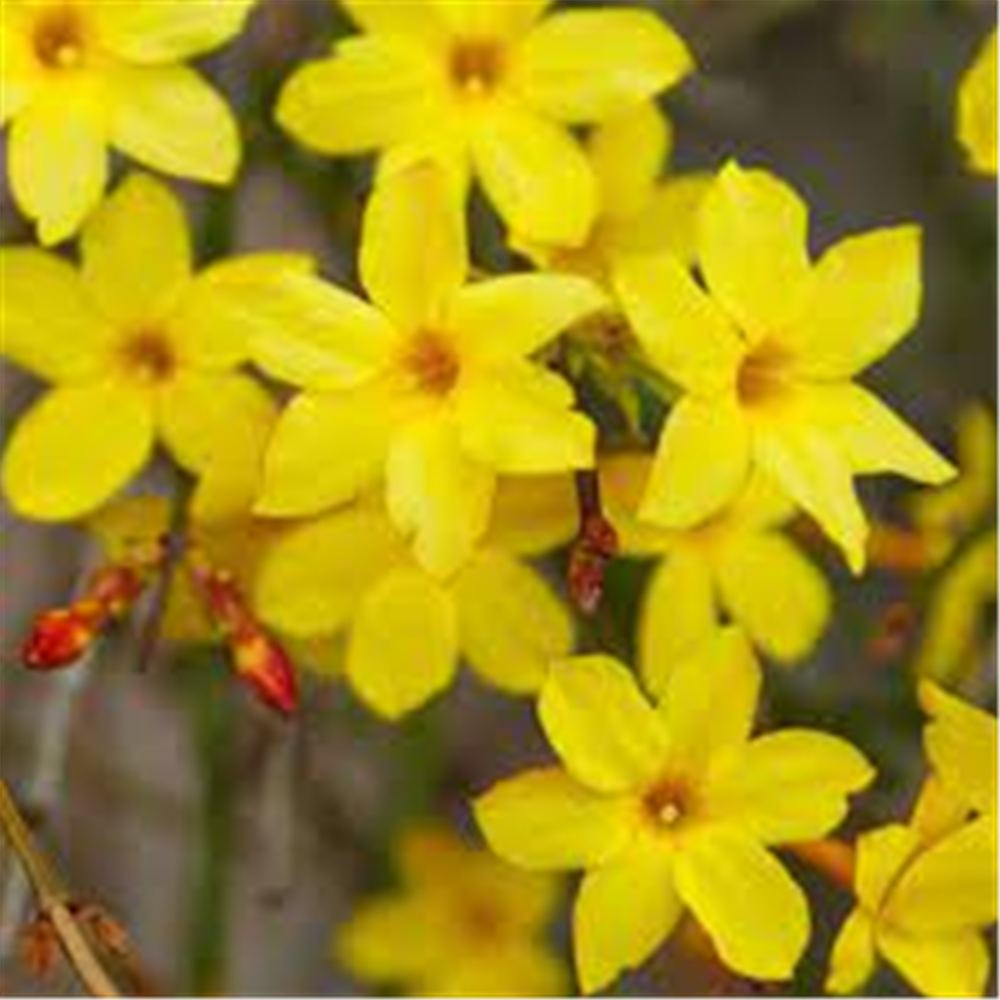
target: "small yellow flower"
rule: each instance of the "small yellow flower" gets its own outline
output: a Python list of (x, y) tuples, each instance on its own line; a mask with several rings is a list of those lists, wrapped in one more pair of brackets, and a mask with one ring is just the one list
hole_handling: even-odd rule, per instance
[(997, 32), (995, 28), (982, 45), (972, 64), (963, 76), (959, 87), (957, 107), (957, 128), (959, 140), (966, 152), (970, 169), (980, 173), (996, 175), (998, 159), (997, 42)]
[(982, 933), (996, 921), (996, 820), (979, 818), (932, 842), (924, 841), (917, 827), (892, 824), (864, 834), (858, 839), (855, 882), (858, 903), (841, 930), (834, 947), (827, 984), (829, 992), (857, 995), (875, 969), (876, 955), (880, 955), (924, 996), (948, 998), (984, 996), (990, 969), (989, 949)]
[(855, 475), (894, 471), (922, 482), (941, 483), (953, 475), (952, 467), (872, 395), (851, 380), (912, 330), (920, 308), (919, 230), (909, 225), (843, 240), (813, 265), (807, 250), (808, 210), (791, 188), (770, 174), (730, 163), (721, 171), (703, 201), (698, 220), (698, 264), (705, 288), (670, 255), (635, 256), (618, 266), (614, 284), (630, 322), (652, 362), (684, 390), (666, 423), (640, 515), (666, 527), (688, 527), (715, 514), (736, 497), (754, 468), (765, 472), (842, 547), (852, 568), (859, 572), (864, 562), (867, 524), (852, 482)]
[(926, 681), (920, 685), (920, 700), (930, 719), (924, 733), (925, 748), (932, 770), (948, 793), (969, 811), (982, 815), (997, 814), (997, 756), (998, 744), (997, 721), (995, 716), (948, 693), (934, 683)]
[(497, 474), (541, 474), (592, 466), (595, 430), (588, 418), (574, 411), (573, 389), (562, 379), (529, 357), (567, 327), (603, 305), (603, 297), (592, 283), (575, 276), (516, 274), (465, 285), (468, 268), (464, 215), (443, 169), (426, 161), (387, 173), (376, 187), (366, 210), (360, 254), (361, 279), (374, 305), (331, 286), (316, 307), (313, 331), (300, 339), (274, 337), (256, 360), (276, 376), (305, 387), (284, 412), (268, 453), (257, 513), (277, 517), (310, 516), (345, 502), (385, 475), (389, 516), (413, 542), (419, 562), (442, 577), (458, 570), (487, 526)]
[(239, 165), (240, 143), (237, 125), (224, 99), (196, 72), (181, 61), (217, 48), (241, 31), (255, 0), (2, 0), (0, 92), (4, 124), (10, 123), (8, 162), (11, 189), (20, 208), (37, 223), (39, 239), (48, 245), (70, 237), (101, 200), (108, 173), (109, 146), (164, 173), (215, 183), (229, 183)]
[(276, 114), (281, 125), (306, 145), (333, 156), (386, 150), (405, 157), (415, 150), (445, 155), (461, 175), (475, 174), (499, 213), (518, 234), (546, 242), (571, 245), (584, 241), (596, 208), (596, 185), (586, 158), (566, 127), (600, 121), (674, 85), (692, 69), (690, 52), (669, 26), (650, 10), (605, 8), (564, 11), (542, 18), (550, 0), (423, 0), (415, 4), (388, 0), (343, 0), (343, 5), (364, 34), (341, 41), (330, 56), (301, 68), (285, 85)]
[(566, 970), (544, 939), (545, 925), (550, 921), (561, 892), (556, 878), (514, 871), (485, 852), (473, 850), (444, 828), (424, 827), (409, 830), (396, 846), (399, 887), (361, 903), (348, 922), (334, 932), (334, 956), (359, 983), (402, 990), (400, 995), (451, 997), (476, 996), (559, 996), (566, 991)]
[(638, 454), (622, 455), (601, 462), (600, 469), (607, 512), (619, 535), (623, 555), (658, 559), (644, 593), (640, 615), (639, 666), (645, 685), (655, 695), (663, 692), (668, 676), (662, 673), (712, 635), (724, 618), (741, 626), (758, 649), (780, 663), (795, 664), (811, 652), (830, 618), (831, 594), (824, 576), (780, 529), (794, 515), (794, 508), (758, 476), (728, 510), (690, 529), (668, 530), (639, 521), (636, 512), (652, 459)]
[(597, 211), (583, 243), (538, 243), (512, 233), (511, 244), (541, 268), (584, 274), (602, 283), (608, 283), (618, 258), (635, 253), (671, 252), (687, 265), (694, 261), (697, 211), (711, 179), (709, 174), (692, 173), (660, 179), (660, 173), (670, 156), (673, 139), (672, 126), (652, 102), (642, 102), (607, 119), (590, 134), (585, 149), (597, 182)]
[(345, 679), (366, 705), (387, 719), (398, 719), (452, 684), (461, 657), (483, 680), (511, 694), (536, 693), (552, 659), (570, 654), (574, 629), (566, 608), (537, 573), (521, 557), (540, 553), (569, 538), (574, 527), (563, 516), (571, 486), (567, 481), (543, 479), (509, 480), (500, 486), (489, 535), (457, 574), (444, 583), (422, 569), (378, 502), (365, 503), (280, 531), (258, 569), (254, 603), (262, 618), (285, 634), (304, 640), (346, 638)]
[(739, 630), (727, 629), (671, 669), (662, 700), (655, 707), (644, 699), (628, 669), (606, 656), (581, 657), (554, 664), (538, 702), (541, 722), (564, 766), (537, 769), (501, 782), (475, 802), (476, 818), (491, 847), (505, 859), (530, 870), (585, 870), (574, 913), (574, 945), (578, 975), (585, 992), (600, 991), (623, 972), (644, 962), (672, 931), (687, 908), (709, 934), (721, 959), (741, 974), (765, 980), (789, 979), (809, 938), (810, 918), (806, 897), (769, 848), (820, 837), (838, 825), (847, 811), (847, 797), (870, 783), (874, 773), (862, 755), (841, 739), (808, 730), (788, 730), (750, 739), (760, 686), (760, 668)]
[(246, 358), (254, 332), (271, 335), (311, 317), (285, 307), (280, 286), (291, 277), (311, 283), (309, 258), (291, 254), (253, 254), (224, 261), (193, 275), (189, 236), (181, 204), (162, 184), (139, 174), (127, 179), (89, 220), (82, 234), (81, 268), (35, 248), (3, 249), (0, 348), (5, 356), (54, 384), (16, 425), (3, 459), (3, 486), (16, 512), (42, 520), (73, 519), (95, 511), (144, 467), (159, 440), (182, 467), (194, 473), (205, 472), (218, 483), (219, 493), (211, 502), (222, 507), (244, 504), (253, 483), (237, 479), (245, 449), (259, 449), (273, 422), (273, 403), (262, 386), (236, 369)]

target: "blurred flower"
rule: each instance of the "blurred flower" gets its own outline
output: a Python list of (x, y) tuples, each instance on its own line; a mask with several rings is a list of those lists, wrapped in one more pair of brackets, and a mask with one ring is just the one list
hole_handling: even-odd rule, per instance
[(476, 818), (493, 850), (516, 865), (537, 870), (584, 869), (586, 873), (574, 909), (574, 942), (578, 977), (585, 992), (600, 991), (623, 972), (644, 962), (670, 933), (687, 907), (710, 936), (721, 959), (736, 972), (762, 980), (789, 979), (808, 941), (810, 920), (806, 897), (768, 848), (821, 837), (844, 819), (848, 795), (865, 787), (875, 775), (863, 756), (843, 740), (808, 730), (789, 730), (750, 739), (761, 678), (752, 650), (738, 629), (725, 629), (671, 669), (663, 697), (655, 707), (643, 699), (629, 670), (607, 656), (578, 657), (553, 665), (538, 702), (541, 722), (564, 766), (538, 769), (500, 783), (475, 802)]
[(231, 181), (241, 156), (237, 125), (223, 98), (183, 60), (215, 49), (241, 32), (255, 0), (42, 0), (35, 2), (4, 0), (2, 9), (0, 90), (4, 123), (10, 122), (9, 173), (11, 188), (19, 207), (38, 225), (39, 240), (48, 245), (70, 237), (101, 200), (107, 178), (109, 145), (164, 173), (220, 184)]
[(595, 428), (584, 415), (575, 411), (572, 387), (529, 357), (573, 322), (601, 307), (604, 298), (590, 282), (575, 276), (521, 274), (464, 284), (469, 267), (463, 211), (448, 193), (449, 178), (427, 161), (387, 174), (377, 186), (366, 210), (360, 255), (361, 278), (375, 305), (332, 287), (315, 307), (315, 324), (299, 338), (275, 336), (257, 356), (258, 363), (278, 377), (306, 387), (287, 407), (270, 446), (257, 513), (281, 517), (312, 515), (350, 500), (385, 473), (388, 512), (399, 529), (412, 538), (418, 562), (442, 578), (458, 571), (487, 526), (497, 474), (539, 474), (592, 466)]
[(694, 261), (697, 211), (712, 178), (702, 172), (660, 179), (660, 173), (670, 155), (673, 135), (670, 123), (652, 102), (644, 101), (607, 119), (591, 133), (585, 148), (597, 182), (597, 211), (584, 240), (570, 243), (534, 242), (512, 235), (511, 243), (542, 268), (583, 274), (607, 284), (618, 258), (631, 253), (671, 252), (687, 265)]
[(652, 457), (622, 454), (602, 461), (600, 469), (608, 514), (619, 533), (623, 554), (658, 559), (644, 593), (640, 615), (639, 666), (646, 687), (656, 696), (664, 691), (672, 666), (712, 635), (725, 617), (741, 626), (756, 647), (780, 663), (795, 664), (811, 653), (830, 618), (831, 591), (823, 575), (781, 530), (794, 514), (794, 507), (758, 475), (735, 502), (722, 513), (690, 529), (668, 530), (641, 522), (636, 516), (643, 485), (647, 481)]
[(378, 502), (367, 502), (279, 532), (262, 561), (256, 578), (255, 604), (264, 620), (288, 635), (308, 640), (346, 635), (345, 677), (364, 703), (386, 718), (396, 719), (417, 708), (452, 682), (461, 657), (486, 682), (514, 695), (537, 692), (552, 660), (567, 655), (573, 647), (573, 624), (567, 610), (537, 572), (519, 557), (543, 552), (572, 535), (572, 491), (568, 481), (544, 478), (502, 481), (488, 535), (460, 571), (445, 583), (422, 569)]
[(733, 161), (721, 171), (703, 201), (698, 224), (698, 264), (706, 289), (670, 255), (632, 257), (618, 267), (614, 283), (628, 318), (653, 363), (685, 390), (667, 421), (639, 515), (672, 529), (691, 526), (719, 512), (737, 496), (752, 469), (762, 469), (840, 545), (855, 572), (864, 566), (867, 525), (852, 482), (855, 475), (892, 471), (923, 482), (940, 483), (953, 476), (953, 467), (852, 378), (884, 354), (912, 329), (920, 308), (919, 230), (911, 226), (877, 231), (840, 242), (813, 267), (807, 249), (808, 209), (789, 186), (765, 171), (745, 170)]
[(301, 141), (322, 152), (337, 155), (389, 150), (404, 157), (429, 151), (453, 165), (465, 185), (468, 174), (477, 176), (500, 215), (519, 235), (546, 242), (572, 245), (584, 242), (596, 209), (597, 187), (586, 159), (567, 127), (603, 120), (672, 86), (690, 71), (693, 62), (685, 45), (659, 16), (645, 9), (609, 9), (561, 11), (542, 19), (548, 0), (430, 0), (412, 5), (388, 0), (343, 0), (344, 7), (366, 34), (341, 41), (331, 56), (303, 67), (292, 76), (281, 95), (276, 115), (281, 125)]
[(972, 64), (963, 76), (959, 87), (957, 107), (957, 123), (958, 137), (966, 152), (970, 169), (980, 173), (997, 175), (997, 131), (998, 127), (997, 76), (997, 32), (995, 28), (983, 43)]
[(444, 828), (424, 827), (409, 830), (397, 844), (396, 857), (400, 884), (397, 889), (362, 902), (348, 922), (335, 932), (334, 953), (349, 973), (362, 983), (403, 990), (402, 995), (450, 997), (473, 996), (557, 996), (566, 993), (566, 970), (543, 940), (544, 925), (551, 919), (560, 891), (557, 878), (514, 871), (485, 852), (470, 849)]
[(247, 469), (238, 458), (247, 448), (256, 448), (270, 429), (274, 407), (264, 387), (235, 369), (247, 358), (249, 337), (255, 326), (285, 331), (294, 323), (311, 321), (311, 314), (285, 307), (281, 286), (292, 274), (308, 283), (309, 258), (293, 254), (254, 254), (223, 261), (193, 276), (188, 232), (180, 203), (167, 188), (147, 176), (133, 175), (93, 214), (82, 234), (82, 264), (79, 270), (61, 258), (34, 248), (13, 248), (0, 251), (2, 354), (55, 385), (16, 425), (3, 458), (3, 486), (13, 506), (20, 514), (43, 520), (70, 520), (95, 511), (143, 468), (160, 440), (180, 466), (211, 481), (203, 501), (220, 509), (245, 507), (253, 482), (238, 478)]

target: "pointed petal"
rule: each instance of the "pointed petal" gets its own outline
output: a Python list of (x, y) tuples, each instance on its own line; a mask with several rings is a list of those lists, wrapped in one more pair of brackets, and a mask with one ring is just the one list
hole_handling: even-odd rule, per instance
[(861, 908), (853, 910), (844, 923), (833, 945), (825, 988), (828, 992), (838, 995), (858, 995), (874, 972), (876, 964), (876, 953), (874, 927), (871, 919)]
[(544, 19), (530, 32), (516, 54), (512, 72), (512, 83), (537, 112), (569, 123), (595, 122), (672, 87), (693, 68), (693, 58), (682, 40), (664, 20), (650, 11), (605, 9), (562, 11)]
[(476, 555), (455, 580), (454, 593), (458, 607), (462, 652), (473, 669), (492, 684), (511, 693), (533, 693), (539, 689), (552, 662), (569, 654), (572, 648), (574, 629), (568, 610), (533, 569), (504, 553), (486, 550)]
[(658, 775), (664, 763), (667, 743), (663, 722), (641, 693), (631, 672), (611, 657), (594, 655), (571, 658), (553, 664), (538, 701), (538, 712), (547, 737), (573, 777), (588, 787), (603, 792), (622, 792), (638, 788)]
[(630, 799), (596, 794), (578, 784), (561, 768), (548, 768), (528, 771), (499, 783), (475, 800), (474, 809), (476, 820), (490, 848), (504, 859), (529, 870), (554, 871), (593, 867), (617, 855), (632, 840), (636, 827), (636, 811)]
[(457, 669), (458, 639), (455, 605), (450, 596), (424, 573), (413, 569), (398, 569), (384, 578), (363, 598), (351, 631), (347, 657), (347, 675), (354, 689), (365, 704), (387, 719), (394, 720), (421, 706), (451, 683)]
[(632, 847), (610, 862), (587, 873), (582, 882), (573, 911), (574, 950), (579, 980), (583, 992), (589, 994), (601, 992), (622, 974), (642, 965), (671, 934), (684, 908), (673, 884), (674, 855), (667, 847), (651, 838), (639, 838)]
[(989, 949), (980, 932), (968, 931), (951, 935), (912, 935), (887, 927), (879, 930), (878, 946), (885, 958), (924, 996), (933, 998), (976, 997), (984, 995), (987, 985), (990, 967)]
[(92, 512), (126, 484), (145, 465), (154, 444), (153, 410), (147, 398), (107, 384), (66, 385), (46, 393), (16, 425), (3, 457), (3, 488), (13, 508), (24, 516), (41, 520), (69, 520)]
[(758, 842), (734, 830), (715, 828), (705, 830), (690, 838), (676, 858), (676, 883), (679, 894), (709, 935), (722, 960), (736, 972), (758, 979), (783, 981), (791, 978), (809, 939), (810, 917), (805, 895), (778, 860)]
[(82, 234), (82, 272), (85, 283), (106, 314), (122, 325), (160, 322), (191, 275), (191, 250), (188, 229), (182, 205), (167, 186), (147, 175), (133, 174), (124, 181), (89, 220)]

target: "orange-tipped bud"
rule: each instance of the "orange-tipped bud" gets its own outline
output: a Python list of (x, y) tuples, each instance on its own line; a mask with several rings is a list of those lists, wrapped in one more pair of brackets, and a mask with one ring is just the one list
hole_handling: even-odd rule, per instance
[(190, 551), (186, 563), (192, 580), (203, 599), (209, 616), (222, 634), (230, 651), (237, 676), (261, 702), (285, 716), (293, 714), (297, 706), (297, 683), (292, 662), (283, 648), (259, 622), (247, 604), (233, 575), (225, 570), (212, 566), (201, 551)]

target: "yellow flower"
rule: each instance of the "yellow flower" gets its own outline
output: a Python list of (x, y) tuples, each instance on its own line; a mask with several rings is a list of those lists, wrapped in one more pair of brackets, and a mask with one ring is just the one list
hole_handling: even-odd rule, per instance
[(959, 140), (966, 152), (970, 169), (980, 173), (997, 175), (997, 121), (998, 113), (997, 90), (997, 32), (995, 28), (982, 45), (975, 59), (963, 76), (959, 88), (957, 108), (957, 127)]
[(365, 34), (339, 42), (332, 55), (302, 68), (286, 83), (276, 114), (281, 125), (308, 146), (333, 156), (385, 150), (404, 157), (419, 149), (446, 156), (461, 175), (475, 174), (501, 216), (517, 233), (542, 241), (573, 245), (584, 240), (595, 211), (596, 185), (585, 157), (566, 127), (600, 121), (675, 84), (693, 68), (689, 51), (669, 26), (652, 11), (603, 9), (563, 11), (541, 18), (550, 0), (430, 0), (401, 4), (392, 0), (342, 0), (348, 13)]
[(443, 583), (421, 568), (379, 504), (370, 501), (280, 532), (260, 566), (255, 587), (255, 605), (262, 618), (285, 634), (304, 639), (346, 637), (346, 680), (366, 705), (386, 718), (396, 719), (415, 709), (452, 683), (461, 657), (482, 679), (508, 693), (527, 694), (538, 690), (551, 660), (571, 652), (574, 628), (566, 609), (540, 576), (519, 557), (541, 552), (568, 538), (573, 530), (562, 517), (570, 484), (562, 480), (511, 480), (500, 487), (489, 536), (455, 576)]
[(366, 210), (360, 255), (361, 279), (374, 305), (331, 286), (314, 305), (315, 325), (300, 338), (274, 337), (256, 360), (273, 374), (306, 388), (285, 410), (268, 453), (257, 513), (282, 517), (312, 515), (347, 501), (384, 474), (390, 515), (401, 531), (412, 537), (419, 562), (444, 577), (458, 570), (487, 526), (497, 473), (539, 474), (592, 466), (595, 428), (583, 414), (573, 412), (573, 393), (567, 382), (528, 358), (573, 322), (601, 307), (604, 298), (590, 282), (575, 276), (516, 274), (464, 285), (468, 267), (463, 211), (449, 192), (450, 180), (440, 168), (424, 162), (387, 173), (376, 188)]
[(739, 630), (725, 629), (671, 669), (662, 700), (654, 707), (641, 695), (630, 672), (608, 656), (586, 656), (554, 664), (538, 702), (541, 722), (564, 766), (537, 769), (501, 782), (475, 802), (476, 818), (493, 850), (514, 864), (533, 870), (586, 870), (574, 909), (574, 946), (579, 979), (585, 992), (601, 991), (619, 974), (644, 962), (673, 929), (686, 907), (707, 931), (722, 961), (743, 975), (770, 981), (789, 978), (809, 938), (810, 918), (806, 897), (768, 848), (822, 836), (844, 819), (848, 795), (868, 785), (874, 774), (862, 755), (843, 740), (813, 731), (792, 729), (750, 739), (760, 686), (760, 668)]
[(557, 879), (514, 871), (486, 853), (469, 848), (447, 830), (430, 826), (408, 830), (396, 848), (399, 887), (361, 903), (348, 922), (334, 932), (334, 956), (358, 982), (403, 990), (401, 995), (451, 997), (474, 996), (557, 996), (565, 993), (566, 971), (544, 940), (544, 927), (552, 916), (561, 890)]
[(810, 654), (830, 618), (831, 593), (824, 576), (780, 530), (794, 512), (790, 504), (758, 476), (728, 510), (690, 529), (667, 530), (639, 521), (636, 515), (643, 483), (647, 480), (651, 458), (635, 454), (613, 456), (600, 464), (606, 510), (619, 535), (623, 554), (658, 559), (644, 593), (640, 615), (639, 666), (645, 685), (654, 695), (663, 692), (670, 667), (713, 634), (724, 617), (740, 625), (757, 648), (780, 663), (793, 664)]
[(983, 815), (997, 814), (997, 721), (995, 716), (948, 693), (932, 682), (926, 681), (920, 684), (920, 702), (930, 718), (924, 733), (925, 748), (932, 769), (948, 793), (969, 811)]
[(949, 684), (955, 684), (988, 659), (994, 642), (995, 610), (997, 598), (997, 535), (995, 530), (988, 530), (966, 546), (937, 576), (923, 611), (923, 628), (912, 666), (917, 674)]
[(181, 205), (168, 189), (146, 176), (134, 176), (125, 181), (87, 223), (82, 236), (81, 268), (35, 248), (7, 248), (0, 253), (2, 354), (54, 385), (15, 427), (3, 460), (3, 486), (14, 508), (23, 515), (44, 520), (74, 519), (96, 510), (143, 468), (159, 440), (183, 468), (195, 473), (206, 470), (219, 484), (218, 506), (245, 504), (250, 483), (233, 481), (244, 449), (259, 448), (273, 421), (273, 405), (264, 387), (235, 369), (245, 360), (253, 333), (272, 335), (304, 317), (285, 308), (280, 286), (291, 276), (309, 282), (310, 259), (293, 254), (254, 254), (226, 260), (193, 276), (189, 237)]
[(514, 248), (526, 254), (541, 268), (584, 274), (603, 283), (607, 283), (618, 259), (632, 253), (671, 252), (687, 265), (694, 261), (697, 211), (710, 182), (709, 174), (695, 173), (659, 179), (661, 170), (670, 156), (673, 139), (672, 126), (652, 102), (642, 102), (607, 119), (591, 133), (585, 147), (597, 184), (597, 211), (583, 242), (541, 243), (511, 235)]
[(829, 992), (857, 995), (874, 970), (876, 955), (880, 955), (923, 995), (933, 997), (983, 996), (988, 979), (991, 957), (982, 932), (996, 921), (996, 819), (976, 819), (936, 840), (927, 843), (916, 827), (892, 824), (864, 834), (858, 839), (855, 882), (858, 904), (847, 919), (835, 943), (827, 985)]
[(229, 183), (239, 165), (240, 143), (237, 125), (224, 99), (195, 71), (181, 61), (216, 48), (240, 33), (255, 0), (3, 0), (0, 35), (3, 123), (11, 122), (8, 158), (11, 189), (20, 208), (37, 224), (40, 241), (49, 245), (71, 236), (101, 199), (107, 180), (109, 146), (165, 173), (213, 183)]
[(666, 423), (640, 515), (666, 527), (687, 527), (717, 513), (736, 497), (752, 469), (763, 470), (841, 546), (855, 572), (863, 568), (867, 525), (852, 482), (855, 475), (892, 471), (933, 484), (952, 477), (953, 468), (878, 400), (851, 380), (910, 331), (918, 315), (920, 299), (919, 231), (911, 226), (882, 230), (842, 241), (813, 266), (807, 251), (808, 210), (792, 189), (771, 174), (730, 163), (721, 171), (703, 201), (698, 223), (698, 264), (705, 288), (670, 255), (632, 257), (618, 267), (614, 283), (630, 322), (652, 362), (684, 390)]

